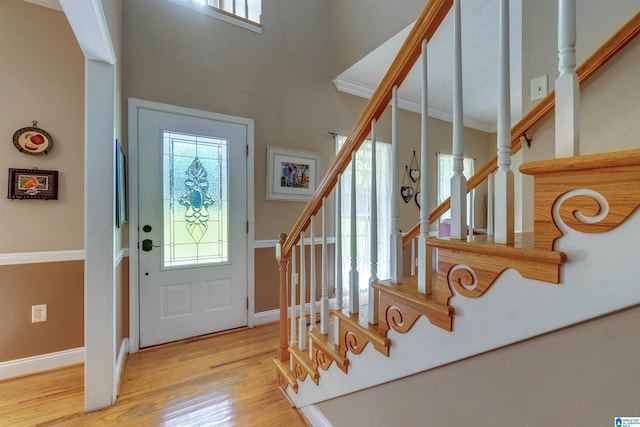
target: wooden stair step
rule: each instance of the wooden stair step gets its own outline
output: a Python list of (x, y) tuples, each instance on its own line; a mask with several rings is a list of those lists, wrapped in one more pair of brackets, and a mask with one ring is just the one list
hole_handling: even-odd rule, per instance
[(534, 246), (534, 233), (516, 233), (514, 245), (497, 244), (493, 240), (493, 236), (471, 236), (463, 240), (457, 240), (445, 238), (430, 238), (426, 241), (428, 246), (438, 248), (438, 280), (436, 296), (437, 303), (448, 305), (449, 300), (453, 295), (453, 289), (463, 296), (475, 298), (484, 294), (502, 272), (508, 269), (516, 269), (523, 277), (555, 284), (560, 283), (560, 266), (566, 262), (566, 255), (562, 252), (552, 250), (538, 249)]
[(380, 335), (376, 326), (368, 324), (366, 312), (366, 307), (360, 307), (360, 314), (351, 313), (346, 309), (342, 311), (336, 311), (336, 316), (339, 322), (339, 342), (339, 350), (342, 355), (346, 357), (346, 352), (349, 351), (354, 354), (360, 354), (363, 350), (367, 343), (371, 343), (376, 350), (388, 357), (391, 344), (390, 340), (384, 336)]
[(273, 360), (276, 366), (277, 381), (280, 388), (284, 391), (290, 385), (292, 389), (296, 394), (298, 390), (298, 385), (293, 372), (289, 369), (288, 362), (281, 362), (278, 358), (274, 358)]
[(382, 280), (371, 285), (380, 292), (380, 305), (378, 330), (381, 335), (386, 337), (389, 329), (393, 328), (396, 332), (406, 333), (415, 323), (420, 316), (424, 315), (432, 324), (448, 331), (452, 331), (454, 310), (452, 307), (433, 300), (431, 294), (420, 293), (417, 288), (417, 276), (404, 277), (401, 285)]
[(304, 381), (308, 374), (316, 385), (318, 384), (319, 376), (317, 369), (314, 368), (312, 360), (309, 357), (309, 350), (301, 350), (296, 347), (289, 347), (288, 350), (292, 357), (292, 366), (293, 374), (299, 381)]
[(340, 352), (333, 343), (328, 334), (323, 334), (317, 329), (308, 334), (313, 342), (313, 365), (315, 369), (321, 368), (326, 371), (334, 360), (337, 367), (345, 373), (348, 373), (348, 368), (349, 360), (343, 355)]

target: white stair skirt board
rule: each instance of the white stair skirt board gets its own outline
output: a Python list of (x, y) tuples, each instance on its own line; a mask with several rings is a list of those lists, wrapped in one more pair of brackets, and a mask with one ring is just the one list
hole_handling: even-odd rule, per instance
[(128, 352), (129, 344), (129, 338), (123, 338), (120, 348), (116, 363), (115, 378), (114, 384), (113, 395), (117, 397), (121, 382), (124, 372), (125, 363)]
[(36, 373), (55, 369), (84, 362), (84, 347), (80, 347), (72, 349), (14, 360), (0, 363), (0, 380), (12, 378)]
[[(389, 358), (385, 357), (368, 344), (360, 355), (347, 354), (349, 361), (349, 372), (347, 376), (333, 364), (327, 371), (322, 371), (320, 385), (316, 385), (309, 379), (299, 383), (297, 395), (287, 388), (287, 393), (298, 408), (430, 369), (613, 312), (640, 304), (640, 288), (637, 284), (637, 242), (640, 238), (640, 212), (636, 212), (615, 229), (605, 233), (584, 234), (571, 230), (561, 230), (566, 234), (557, 240), (557, 249), (567, 254), (567, 263), (562, 266), (561, 283), (557, 285), (522, 278), (516, 270), (506, 270), (483, 296), (473, 299), (455, 294), (450, 303), (456, 310), (453, 332), (447, 332), (431, 324), (422, 316), (407, 334), (400, 334), (391, 329), (388, 334), (392, 344)], [(581, 304), (574, 304), (577, 298)]]

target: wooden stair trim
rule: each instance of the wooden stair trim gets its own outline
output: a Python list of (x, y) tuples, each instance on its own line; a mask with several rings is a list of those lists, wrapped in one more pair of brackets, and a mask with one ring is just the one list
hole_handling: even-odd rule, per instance
[(308, 354), (308, 350), (301, 350), (296, 347), (289, 347), (289, 352), (292, 357), (291, 361), (293, 374), (298, 380), (303, 381), (305, 380), (307, 376), (310, 376), (313, 382), (317, 385), (319, 380), (319, 375), (316, 369), (314, 369), (313, 364)]
[(298, 385), (296, 379), (291, 371), (288, 366), (285, 366), (277, 357), (272, 359), (276, 366), (277, 383), (282, 390), (285, 390), (290, 385), (292, 389), (296, 394), (298, 391)]
[(478, 236), (472, 237), (467, 240), (429, 239), (427, 245), (438, 248), (438, 274), (436, 299), (439, 304), (448, 305), (454, 289), (461, 295), (470, 298), (476, 298), (482, 296), (493, 284), (498, 277), (507, 269), (514, 269), (524, 278), (542, 281), (557, 285), (560, 281), (560, 267), (566, 260), (566, 255), (562, 252), (534, 249), (534, 233), (517, 233), (514, 246), (496, 244), (489, 236)]
[[(388, 357), (391, 343), (389, 339), (379, 335), (377, 328), (369, 325), (365, 326), (361, 323), (359, 315), (350, 313), (347, 310), (335, 312), (339, 323), (339, 351), (345, 357), (347, 350), (356, 355), (361, 353), (369, 342), (374, 348), (382, 354)], [(367, 321), (365, 317), (364, 322)]]
[(389, 329), (393, 328), (396, 332), (405, 333), (411, 329), (420, 316), (424, 316), (434, 325), (448, 331), (452, 331), (454, 308), (443, 305), (431, 299), (431, 295), (426, 295), (418, 292), (416, 276), (403, 278), (403, 284), (397, 284), (384, 281), (373, 283), (373, 287), (380, 292), (378, 332), (386, 338)]
[(313, 347), (312, 351), (313, 357), (313, 365), (316, 371), (320, 368), (326, 371), (330, 366), (332, 362), (335, 362), (336, 366), (345, 373), (348, 373), (349, 360), (338, 351), (335, 348), (334, 344), (330, 342), (328, 335), (321, 334), (317, 329), (308, 334), (313, 342)]
[(518, 260), (524, 258), (534, 261), (538, 263), (559, 265), (566, 261), (566, 256), (564, 253), (551, 250), (539, 249), (535, 248), (535, 240), (534, 233), (516, 233), (515, 237), (515, 241), (513, 245), (498, 244), (494, 242), (493, 236), (485, 235), (471, 236), (464, 240), (458, 240), (446, 238), (429, 238), (426, 246), (442, 249), (467, 252)]
[(521, 165), (521, 172), (534, 176), (534, 214), (535, 246), (540, 249), (553, 249), (556, 239), (562, 236), (561, 223), (574, 230), (585, 233), (595, 233), (606, 232), (616, 227), (626, 220), (640, 205), (640, 149), (533, 162)]

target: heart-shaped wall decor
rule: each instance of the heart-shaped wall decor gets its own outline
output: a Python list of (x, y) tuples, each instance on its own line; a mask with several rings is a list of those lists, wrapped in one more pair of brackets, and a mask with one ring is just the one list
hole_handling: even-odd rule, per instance
[(401, 195), (405, 202), (406, 203), (408, 203), (412, 198), (414, 194), (414, 191), (412, 187), (404, 186), (402, 187), (401, 188)]
[(410, 169), (410, 176), (413, 181), (414, 182), (418, 182), (416, 181), (420, 178), (421, 174), (419, 169)]
[(416, 192), (414, 198), (415, 202), (419, 208), (421, 207), (420, 202), (420, 196), (421, 192)]

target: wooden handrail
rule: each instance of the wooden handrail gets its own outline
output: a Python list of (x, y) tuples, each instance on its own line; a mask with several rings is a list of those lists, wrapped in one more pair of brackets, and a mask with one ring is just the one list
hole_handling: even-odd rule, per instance
[(338, 175), (342, 173), (351, 161), (351, 153), (359, 149), (361, 145), (371, 130), (371, 121), (380, 117), (390, 102), (393, 86), (400, 86), (421, 54), (421, 46), (422, 40), (431, 38), (444, 19), (453, 4), (453, 0), (430, 0), (416, 22), (384, 77), (363, 111), (350, 134), (327, 172), (320, 183), (313, 197), (307, 204), (301, 215), (288, 235), (286, 242), (282, 245), (281, 258), (288, 258), (292, 247), (298, 242), (300, 233), (308, 227), (312, 216), (318, 212), (321, 206), (323, 198), (329, 196), (337, 181)]
[[(586, 81), (635, 38), (640, 32), (640, 12), (635, 15), (608, 40), (588, 58), (576, 70), (580, 84)], [(552, 92), (526, 114), (511, 130), (511, 153), (515, 155), (522, 147), (520, 136), (534, 126), (555, 107), (555, 93)], [(467, 181), (467, 192), (473, 190), (498, 168), (496, 155)], [(429, 218), (430, 223), (434, 222), (451, 207), (449, 197), (431, 212)], [(403, 237), (403, 246), (407, 245), (414, 238), (419, 234), (420, 224), (418, 223), (407, 233)]]

